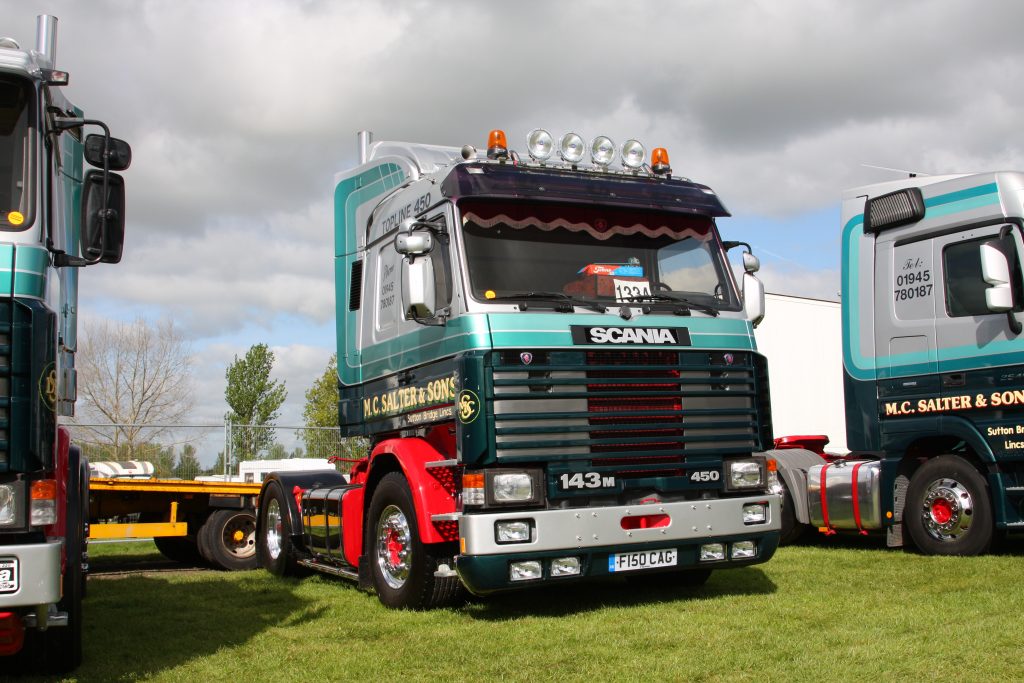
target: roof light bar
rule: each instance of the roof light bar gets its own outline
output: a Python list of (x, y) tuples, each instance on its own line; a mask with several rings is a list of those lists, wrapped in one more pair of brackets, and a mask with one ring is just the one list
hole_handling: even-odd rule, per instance
[(565, 161), (574, 164), (578, 164), (584, 158), (585, 152), (585, 144), (583, 138), (577, 134), (572, 132), (564, 134), (560, 140), (559, 149), (560, 157)]
[(642, 143), (634, 139), (629, 139), (622, 145), (621, 154), (621, 159), (622, 165), (632, 170), (637, 170), (643, 167), (646, 155), (646, 151)]

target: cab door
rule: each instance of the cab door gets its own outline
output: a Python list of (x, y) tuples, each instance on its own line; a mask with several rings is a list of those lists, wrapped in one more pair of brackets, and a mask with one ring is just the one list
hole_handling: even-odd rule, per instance
[(989, 286), (982, 276), (980, 246), (1005, 234), (1013, 286), (1015, 314), (1024, 310), (1021, 261), (1022, 247), (1020, 227), (1012, 224), (992, 224), (965, 229), (936, 239), (936, 250), (939, 260), (941, 297), (937, 320), (937, 335), (941, 389), (945, 402), (938, 406), (944, 415), (969, 420), (987, 441), (996, 455), (1024, 455), (1024, 433), (1024, 382), (1024, 335), (1013, 332), (1007, 312), (991, 312), (986, 305), (985, 292)]

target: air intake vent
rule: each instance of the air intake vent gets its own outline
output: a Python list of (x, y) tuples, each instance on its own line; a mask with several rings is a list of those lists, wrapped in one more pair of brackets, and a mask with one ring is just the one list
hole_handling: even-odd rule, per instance
[(351, 269), (349, 309), (351, 311), (359, 310), (361, 303), (362, 275), (363, 275), (363, 261), (358, 260), (353, 262)]
[(906, 188), (906, 189), (877, 197), (868, 201), (865, 212), (864, 229), (865, 233), (877, 233), (883, 230), (909, 224), (922, 219), (925, 215), (925, 205), (920, 188)]

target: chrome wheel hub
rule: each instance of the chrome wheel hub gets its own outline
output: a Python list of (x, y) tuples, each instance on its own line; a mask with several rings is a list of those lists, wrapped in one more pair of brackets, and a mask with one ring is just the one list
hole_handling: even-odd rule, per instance
[(276, 499), (271, 499), (267, 505), (266, 514), (266, 520), (265, 539), (269, 557), (274, 560), (278, 559), (281, 553), (282, 529), (282, 518), (280, 505)]
[(960, 482), (950, 478), (943, 478), (932, 482), (925, 491), (921, 513), (925, 531), (937, 541), (950, 542), (957, 539), (968, 531), (972, 522), (974, 504), (970, 493)]
[(405, 515), (397, 506), (389, 505), (382, 512), (377, 524), (376, 533), (376, 562), (383, 578), (390, 588), (399, 589), (405, 584), (409, 577), (411, 564), (411, 529)]

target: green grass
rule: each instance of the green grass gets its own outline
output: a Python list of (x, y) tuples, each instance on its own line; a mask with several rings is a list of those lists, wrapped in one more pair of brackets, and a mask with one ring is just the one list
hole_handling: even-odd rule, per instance
[[(783, 548), (767, 565), (717, 572), (704, 588), (664, 590), (620, 581), (498, 596), (457, 609), (422, 612), (390, 611), (351, 584), (323, 577), (281, 581), (264, 572), (180, 572), (91, 578), (86, 601), (85, 662), (73, 680), (242, 681), (378, 680), (484, 681), (751, 680), (1003, 680), (1024, 678), (1024, 641), (1020, 628), (1024, 598), (1019, 579), (1024, 551), (1019, 545), (999, 555), (976, 558), (932, 558), (843, 542)], [(134, 549), (90, 546), (94, 567), (109, 551), (135, 556), (153, 552), (151, 543)]]

